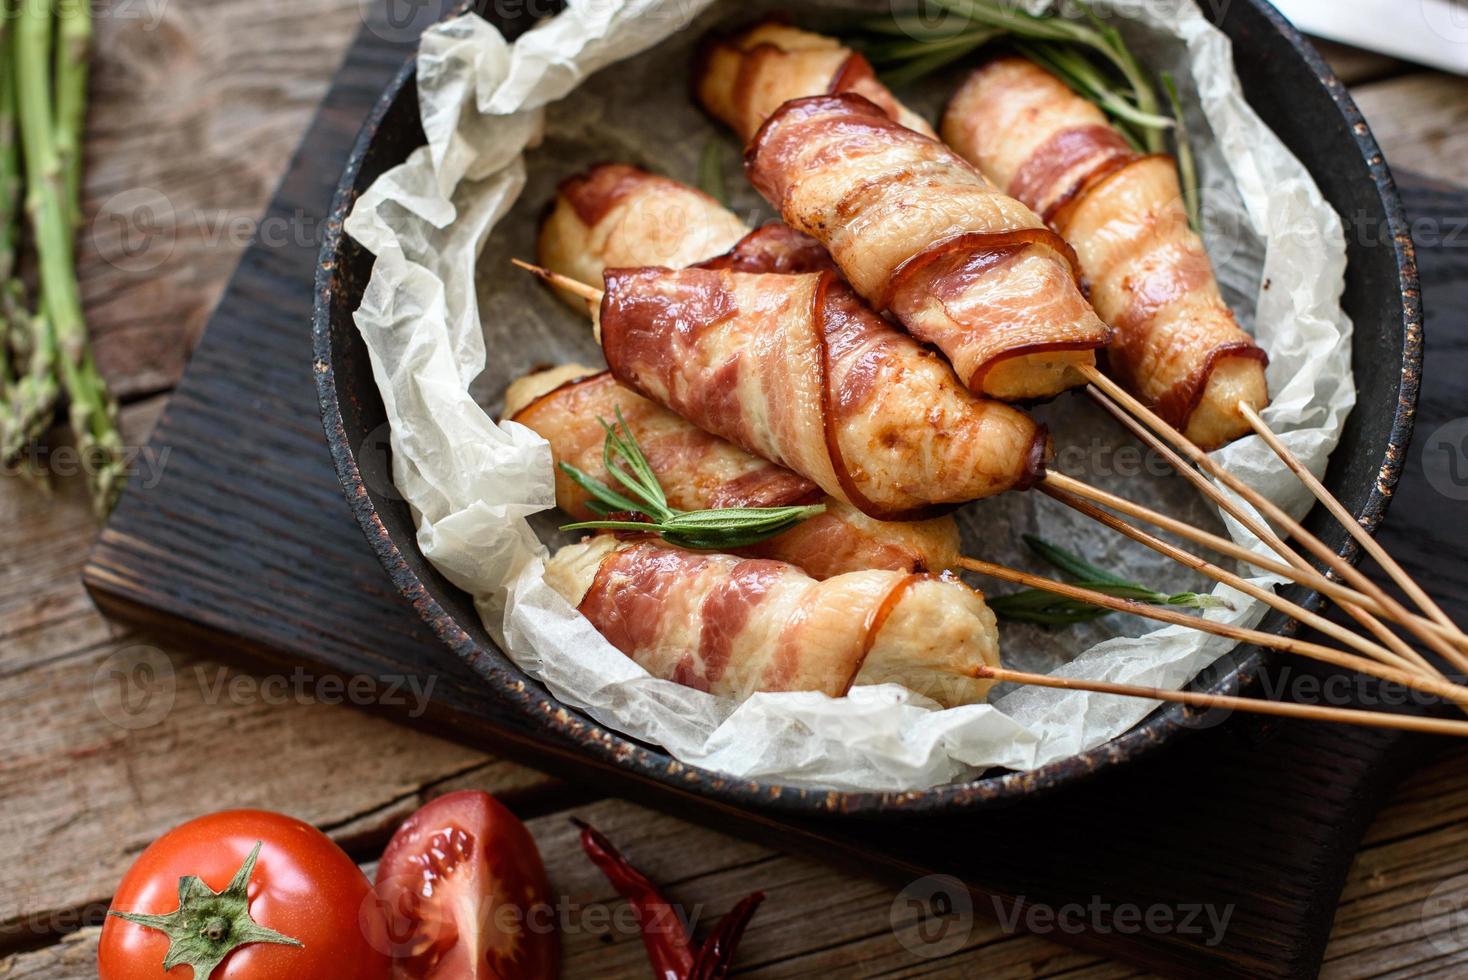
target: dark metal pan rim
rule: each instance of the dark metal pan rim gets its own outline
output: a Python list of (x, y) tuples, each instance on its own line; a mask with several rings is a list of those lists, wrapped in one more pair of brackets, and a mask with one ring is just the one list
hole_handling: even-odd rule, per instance
[[(632, 740), (561, 704), (486, 641), (471, 634), (446, 608), (444, 594), (415, 570), (402, 548), (417, 549), (409, 532), (402, 547), (388, 524), (399, 523), (391, 514), (385, 519), (361, 471), (349, 425), (360, 422), (363, 403), (377, 400), (376, 388), (338, 388), (338, 361), (348, 356), (332, 330), (347, 338), (354, 329), (349, 316), (361, 292), (334, 306), (333, 297), (351, 285), (343, 282), (343, 221), (357, 198), (364, 163), (384, 133), (383, 124), (399, 99), (411, 95), (414, 67), (411, 58), (393, 79), (364, 122), (337, 187), (318, 264), (313, 319), (314, 370), (326, 434), (347, 502), (395, 586), (451, 651), (474, 667), (493, 692), (521, 713), (529, 724), (642, 780), (705, 796), (727, 805), (807, 815), (843, 815), (881, 818), (950, 813), (1006, 804), (1077, 783), (1114, 766), (1141, 758), (1194, 728), (1194, 713), (1178, 704), (1158, 709), (1125, 733), (1100, 746), (1027, 772), (996, 771), (965, 782), (908, 792), (854, 792), (816, 789), (731, 777), (677, 761), (660, 748)], [(1406, 220), (1383, 156), (1348, 92), (1307, 41), (1264, 0), (1245, 0), (1245, 5), (1268, 25), (1276, 43), (1305, 65), (1345, 122), (1371, 180), (1369, 203), (1378, 207), (1391, 244), (1401, 302), (1401, 368), (1381, 462), (1357, 514), (1373, 530), (1383, 517), (1399, 477), (1412, 430), (1420, 374), (1423, 339), (1417, 276)], [(1268, 655), (1254, 647), (1238, 648), (1200, 689), (1224, 693), (1248, 687)], [(1360, 549), (1348, 537), (1338, 536), (1340, 554), (1355, 563)], [(1320, 596), (1302, 591), (1293, 597), (1314, 609), (1320, 605)], [(1294, 633), (1298, 624), (1285, 619), (1273, 625), (1279, 633)]]

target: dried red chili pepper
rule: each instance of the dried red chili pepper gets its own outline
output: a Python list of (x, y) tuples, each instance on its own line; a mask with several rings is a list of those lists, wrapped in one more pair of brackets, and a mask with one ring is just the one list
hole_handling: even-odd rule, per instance
[(656, 980), (722, 980), (727, 977), (736, 947), (752, 917), (765, 896), (763, 892), (756, 892), (742, 899), (718, 924), (702, 944), (694, 942), (676, 907), (665, 897), (654, 883), (629, 863), (605, 836), (581, 820), (572, 820), (579, 829), (582, 848), (635, 911)]

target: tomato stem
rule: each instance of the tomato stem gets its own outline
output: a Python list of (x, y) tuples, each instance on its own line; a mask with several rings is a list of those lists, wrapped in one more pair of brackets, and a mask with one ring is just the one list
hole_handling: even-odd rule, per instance
[(269, 943), (303, 947), (302, 942), (257, 924), (249, 915), (247, 889), (263, 844), (258, 842), (224, 891), (215, 892), (198, 877), (186, 874), (178, 879), (179, 907), (174, 912), (162, 915), (109, 911), (109, 915), (148, 928), (159, 930), (169, 937), (170, 944), (162, 966), (165, 973), (178, 965), (190, 965), (195, 980), (207, 980), (226, 957), (242, 946), (255, 943)]

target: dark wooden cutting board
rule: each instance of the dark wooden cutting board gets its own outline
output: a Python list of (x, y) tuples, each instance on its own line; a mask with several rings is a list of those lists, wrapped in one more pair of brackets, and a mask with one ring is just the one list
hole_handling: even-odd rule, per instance
[[(169, 453), (160, 483), (130, 488), (99, 539), (84, 576), (103, 609), (177, 640), (198, 642), (250, 665), (302, 665), (324, 674), (434, 677), (431, 708), (413, 723), (591, 785), (787, 849), (797, 850), (905, 884), (928, 875), (944, 876), (908, 889), (930, 912), (914, 942), (921, 953), (941, 953), (948, 898), (1003, 921), (1175, 975), (1306, 977), (1318, 968), (1345, 875), (1361, 834), (1388, 790), (1435, 745), (1425, 739), (1307, 724), (1273, 724), (1205, 716), (1198, 732), (1139, 764), (1004, 810), (916, 824), (797, 821), (738, 811), (643, 781), (544, 738), (490, 700), (471, 669), (445, 650), (390, 585), (343, 501), (319, 423), (309, 337), (315, 243), (251, 246), (152, 437), (151, 448)], [(1429, 319), (1429, 358), (1418, 426), (1419, 448), (1468, 402), (1468, 236), (1458, 225), (1468, 212), (1468, 192), (1407, 179), (1402, 187), (1410, 215), (1441, 232), (1419, 254)], [(355, 131), (372, 101), (407, 55), (399, 33), (362, 32), (270, 206), (269, 216), (318, 229)], [(1468, 618), (1468, 523), (1460, 518), (1468, 482), (1446, 464), (1425, 480), (1416, 449), (1381, 537), (1412, 572), (1432, 583), (1451, 615)], [(1290, 683), (1320, 674), (1293, 663), (1265, 677)], [(1212, 923), (1226, 914), (1221, 941)], [(956, 879), (973, 890), (957, 897)]]

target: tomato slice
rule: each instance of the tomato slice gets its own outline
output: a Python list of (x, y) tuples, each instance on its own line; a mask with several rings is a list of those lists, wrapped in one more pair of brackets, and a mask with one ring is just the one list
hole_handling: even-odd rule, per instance
[(394, 835), (379, 865), (375, 887), (393, 948), (393, 980), (547, 980), (558, 973), (560, 948), (546, 874), (535, 843), (524, 824), (486, 792), (460, 791), (435, 799), (409, 818)]

